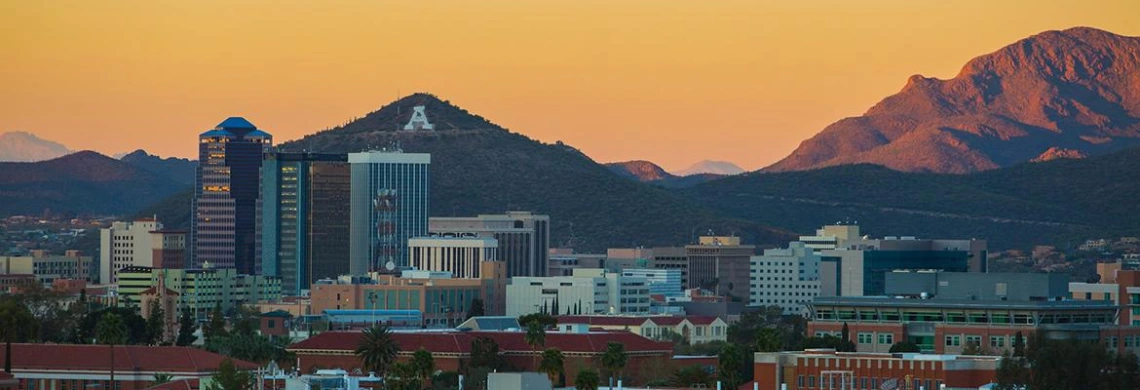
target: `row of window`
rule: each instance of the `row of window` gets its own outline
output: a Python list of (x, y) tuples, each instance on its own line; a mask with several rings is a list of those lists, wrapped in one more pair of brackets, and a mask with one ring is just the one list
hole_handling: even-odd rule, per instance
[[(817, 381), (817, 377), (813, 375), (805, 376), (800, 374), (797, 378), (797, 387), (803, 389), (841, 389), (873, 390), (891, 388), (906, 388), (905, 379), (895, 378), (846, 377), (838, 375), (819, 376)], [(942, 381), (937, 379), (912, 379), (910, 389), (917, 389), (921, 388), (930, 389), (939, 389), (942, 385)]]

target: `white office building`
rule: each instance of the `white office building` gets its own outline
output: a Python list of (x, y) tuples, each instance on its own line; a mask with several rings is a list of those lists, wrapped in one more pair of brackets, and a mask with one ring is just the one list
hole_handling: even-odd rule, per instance
[(99, 267), (99, 282), (103, 284), (113, 284), (117, 282), (117, 272), (126, 267), (133, 266), (154, 267), (153, 255), (155, 246), (152, 240), (154, 232), (162, 229), (162, 224), (151, 218), (145, 218), (129, 222), (114, 222), (110, 227), (101, 229)]
[(626, 277), (621, 274), (606, 272), (602, 269), (574, 269), (572, 276), (544, 277), (514, 277), (506, 288), (506, 315), (515, 317), (538, 312), (546, 312), (557, 315), (620, 314), (649, 314), (650, 294), (646, 279), (641, 277)]
[(801, 314), (806, 308), (804, 303), (810, 303), (814, 297), (819, 296), (821, 291), (820, 272), (821, 256), (802, 242), (792, 242), (787, 249), (767, 249), (762, 256), (751, 257), (750, 278), (751, 276), (749, 306), (763, 307), (768, 306), (780, 306), (786, 314)]
[(681, 271), (676, 269), (625, 269), (621, 271), (622, 277), (634, 277), (647, 279), (646, 280), (650, 294), (658, 294), (666, 296), (677, 296), (682, 295), (682, 286)]
[(409, 266), (419, 270), (449, 272), (454, 278), (480, 278), (480, 266), (482, 262), (498, 260), (497, 255), (498, 244), (496, 239), (492, 238), (466, 237), (417, 237), (408, 240), (409, 256)]

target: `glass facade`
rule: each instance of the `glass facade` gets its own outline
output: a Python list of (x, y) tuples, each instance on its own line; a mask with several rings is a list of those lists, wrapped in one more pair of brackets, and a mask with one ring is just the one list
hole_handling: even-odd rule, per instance
[(351, 166), (350, 273), (362, 274), (371, 270), (383, 269), (388, 263), (404, 267), (409, 259), (407, 242), (409, 238), (426, 236), (428, 232), (429, 186), (430, 155), (395, 151), (380, 151), (376, 152), (352, 153), (348, 157)]
[(192, 203), (191, 250), (191, 263), (195, 268), (207, 263), (214, 267), (235, 268), (244, 274), (257, 274), (260, 270), (260, 251), (257, 247), (258, 211), (260, 204), (260, 177), (262, 157), (272, 144), (272, 136), (258, 129), (244, 118), (232, 117), (217, 125), (215, 129), (201, 134), (199, 138), (199, 164), (197, 169), (195, 195)]
[(349, 273), (349, 211), (350, 173), (346, 154), (284, 153), (270, 153), (265, 156), (262, 180), (262, 212), (261, 245), (264, 274), (282, 277), (283, 290), (288, 294), (298, 294), (309, 287), (313, 281)]
[(897, 270), (924, 270), (933, 269), (951, 272), (969, 272), (969, 252), (963, 251), (906, 251), (882, 250), (880, 251), (865, 251), (863, 255), (864, 296), (881, 296), (885, 294), (885, 273)]

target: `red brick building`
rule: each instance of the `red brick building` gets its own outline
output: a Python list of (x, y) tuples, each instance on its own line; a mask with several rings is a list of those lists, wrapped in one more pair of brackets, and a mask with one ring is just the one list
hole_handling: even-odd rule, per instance
[[(498, 344), (501, 354), (510, 365), (523, 371), (535, 371), (536, 356), (543, 350), (535, 351), (524, 340), (525, 332), (517, 331), (425, 331), (421, 332), (393, 332), (392, 337), (401, 350), (397, 360), (406, 361), (421, 347), (431, 352), (435, 360), (436, 369), (446, 371), (462, 371), (469, 360), (472, 342), (479, 338), (488, 338)], [(622, 344), (629, 357), (625, 371), (627, 377), (637, 382), (647, 378), (637, 378), (638, 373), (653, 371), (649, 368), (663, 365), (672, 358), (673, 344), (654, 341), (629, 332), (603, 332), (571, 333), (547, 332), (545, 342), (545, 348), (558, 348), (565, 356), (564, 368), (568, 387), (582, 367), (600, 367), (600, 357), (611, 341)], [(318, 369), (343, 369), (350, 372), (365, 375), (361, 370), (361, 358), (353, 353), (362, 336), (362, 332), (326, 332), (290, 346), (286, 350), (296, 353), (298, 366), (301, 373), (310, 373)]]
[[(111, 347), (103, 345), (48, 344), (12, 344), (12, 373), (18, 381), (20, 389), (53, 390), (83, 390), (90, 386), (99, 385), (108, 390), (136, 390), (148, 388), (153, 384), (155, 373), (168, 373), (176, 380), (209, 377), (216, 371), (224, 356), (199, 349), (187, 347), (138, 346), (115, 346), (114, 351), (114, 387), (110, 384), (111, 364)], [(235, 365), (240, 369), (249, 370), (258, 368), (253, 362), (235, 361)], [(0, 364), (3, 364), (5, 354), (0, 352)]]
[(1000, 357), (981, 356), (865, 353), (839, 353), (829, 349), (821, 349), (798, 352), (756, 353), (754, 363), (754, 379), (760, 390), (779, 390), (781, 384), (786, 384), (788, 390), (845, 388), (850, 389), (905, 389), (916, 390), (921, 387), (927, 389), (939, 389), (943, 385), (949, 388), (976, 388), (993, 382)]

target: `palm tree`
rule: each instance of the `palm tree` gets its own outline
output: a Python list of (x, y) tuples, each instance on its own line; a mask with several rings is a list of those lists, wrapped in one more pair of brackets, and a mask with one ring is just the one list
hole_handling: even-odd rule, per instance
[(127, 330), (121, 317), (113, 312), (106, 312), (99, 321), (96, 327), (96, 336), (98, 343), (110, 345), (110, 385), (113, 390), (115, 385), (114, 372), (114, 346), (117, 344), (123, 345), (127, 340)]
[(155, 373), (154, 378), (153, 385), (164, 384), (173, 381), (173, 376), (168, 373), (163, 373)]
[(609, 342), (601, 358), (603, 367), (607, 372), (610, 378), (611, 386), (615, 375), (621, 371), (625, 366), (628, 359), (628, 355), (624, 349), (624, 345), (616, 342)]
[(386, 372), (395, 360), (399, 347), (392, 338), (390, 330), (386, 324), (377, 324), (370, 328), (364, 330), (362, 338), (355, 351), (355, 354), (361, 357), (364, 369), (381, 375)]
[(526, 324), (526, 333), (524, 339), (527, 344), (531, 346), (535, 361), (534, 366), (537, 366), (537, 361), (538, 357), (537, 350), (545, 346), (545, 330), (544, 325), (537, 321), (532, 321)]
[(575, 379), (575, 388), (581, 390), (597, 390), (600, 383), (600, 379), (597, 372), (592, 369), (587, 368), (579, 371)]
[(538, 371), (547, 374), (548, 377), (553, 385), (557, 386), (560, 375), (564, 373), (564, 357), (561, 351), (556, 348), (549, 348), (544, 351), (542, 355), (542, 359), (538, 366)]

